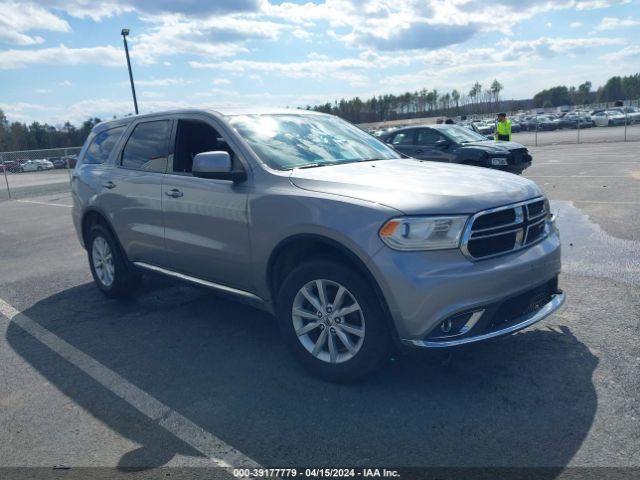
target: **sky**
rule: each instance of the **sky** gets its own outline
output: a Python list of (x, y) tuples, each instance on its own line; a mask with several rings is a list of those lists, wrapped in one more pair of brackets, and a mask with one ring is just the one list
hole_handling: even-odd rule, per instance
[(436, 89), (442, 93), (456, 89), (467, 94), (476, 80), (486, 89), (495, 78), (503, 85), (502, 99), (529, 98), (542, 89), (558, 85), (576, 86), (589, 79), (596, 88), (612, 76), (640, 73), (640, 0), (287, 0), (54, 0), (25, 2), (0, 0), (0, 106), (10, 121), (38, 122), (61, 126), (66, 120), (76, 125), (90, 117), (106, 119), (134, 112), (121, 30), (129, 27), (128, 41), (140, 113), (185, 107), (215, 108), (255, 106), (299, 107), (347, 98)]

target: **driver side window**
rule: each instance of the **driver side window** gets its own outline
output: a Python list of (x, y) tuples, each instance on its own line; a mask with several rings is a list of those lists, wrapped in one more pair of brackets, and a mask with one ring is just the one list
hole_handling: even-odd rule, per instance
[(198, 153), (213, 151), (225, 151), (229, 153), (232, 161), (233, 169), (238, 169), (236, 156), (226, 141), (215, 129), (205, 122), (194, 120), (179, 120), (176, 134), (175, 149), (173, 163), (173, 173), (189, 174), (192, 172), (193, 160)]
[(433, 145), (439, 140), (445, 139), (442, 135), (432, 130), (420, 130), (417, 135), (416, 144), (425, 146), (428, 145)]
[(409, 131), (397, 133), (392, 140), (392, 145), (414, 145), (414, 130), (409, 130)]

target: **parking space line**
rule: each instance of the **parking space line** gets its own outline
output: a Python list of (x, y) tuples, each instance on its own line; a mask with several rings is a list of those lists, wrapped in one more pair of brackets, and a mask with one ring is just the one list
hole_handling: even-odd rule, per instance
[(151, 420), (211, 460), (215, 466), (220, 467), (232, 473), (233, 468), (260, 468), (259, 464), (194, 423), (125, 379), (92, 357), (79, 350), (16, 309), (0, 298), (0, 314), (21, 328), (50, 349), (81, 370)]
[(590, 175), (592, 176), (584, 175), (524, 175), (528, 178), (630, 178), (630, 175), (613, 176), (599, 175)]
[(573, 200), (574, 203), (583, 203), (602, 204), (623, 205), (640, 205), (640, 202), (636, 202), (614, 201), (601, 201), (581, 200)]
[(61, 204), (55, 203), (43, 202), (28, 200), (16, 200), (16, 202), (43, 205), (57, 206), (60, 207), (72, 208), (72, 206), (70, 205)]

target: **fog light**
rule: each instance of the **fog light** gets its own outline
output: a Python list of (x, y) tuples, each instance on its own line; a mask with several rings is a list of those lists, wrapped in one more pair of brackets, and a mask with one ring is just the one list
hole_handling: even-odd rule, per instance
[(446, 319), (448, 320), (443, 321), (440, 326), (440, 330), (444, 333), (448, 333), (451, 331), (452, 327), (452, 320), (450, 319)]
[(491, 158), (491, 164), (495, 166), (505, 166), (508, 164), (506, 158)]

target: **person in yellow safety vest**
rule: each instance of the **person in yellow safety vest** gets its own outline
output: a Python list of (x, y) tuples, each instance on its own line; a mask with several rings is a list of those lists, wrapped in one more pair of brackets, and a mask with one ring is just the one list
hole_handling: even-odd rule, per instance
[(511, 141), (511, 121), (506, 118), (506, 113), (498, 113), (497, 117), (497, 121), (495, 135), (495, 141)]

